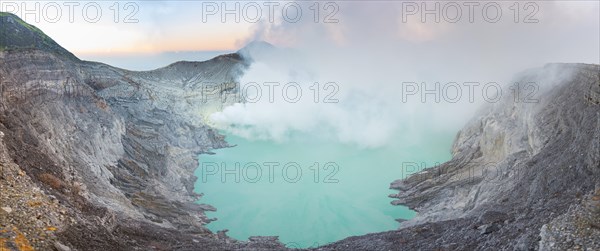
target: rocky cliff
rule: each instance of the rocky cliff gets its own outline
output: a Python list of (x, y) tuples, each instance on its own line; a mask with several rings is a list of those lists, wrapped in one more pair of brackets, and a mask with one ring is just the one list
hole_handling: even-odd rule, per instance
[[(31, 246), (39, 249), (78, 250), (280, 250), (285, 248), (275, 238), (256, 237), (246, 242), (232, 240), (222, 233), (213, 234), (202, 226), (210, 221), (203, 213), (213, 207), (194, 203), (202, 196), (193, 192), (198, 154), (228, 146), (223, 137), (204, 123), (206, 115), (238, 100), (235, 81), (251, 62), (240, 53), (220, 56), (205, 62), (179, 62), (153, 71), (133, 72), (98, 63), (81, 61), (50, 39), (38, 29), (10, 14), (0, 13), (0, 248), (25, 249)], [(403, 224), (400, 230), (349, 238), (317, 249), (324, 250), (427, 250), (558, 249), (582, 247), (600, 248), (600, 115), (600, 94), (599, 65), (556, 64), (522, 73), (518, 78), (522, 82), (551, 82), (551, 88), (544, 89), (536, 103), (526, 103), (509, 100), (487, 107), (460, 132), (453, 147), (453, 159), (445, 164), (393, 183), (392, 188), (399, 190), (393, 203), (405, 205), (419, 212), (416, 218)]]
[(23, 234), (33, 246), (43, 250), (55, 245), (84, 250), (109, 250), (197, 248), (220, 247), (225, 248), (280, 247), (279, 243), (258, 241), (238, 243), (223, 236), (219, 239), (202, 226), (210, 221), (202, 212), (215, 209), (209, 205), (195, 204), (201, 195), (193, 192), (194, 178), (193, 171), (198, 167), (197, 156), (216, 148), (228, 147), (223, 137), (205, 124), (204, 116), (238, 99), (235, 90), (235, 80), (248, 64), (239, 54), (224, 55), (205, 62), (178, 62), (160, 69), (144, 72), (133, 72), (98, 63), (81, 61), (58, 45), (39, 30), (11, 14), (1, 13), (0, 20), (1, 25), (0, 76), (1, 85), (0, 128), (2, 132), (2, 169), (0, 183), (2, 190), (0, 220), (5, 234), (0, 236), (0, 246), (17, 244), (5, 241)]
[(417, 218), (402, 223), (400, 230), (349, 238), (324, 247), (318, 250), (337, 250), (349, 248), (364, 250), (592, 250), (600, 250), (600, 66), (579, 64), (550, 64), (542, 68), (526, 71), (518, 75), (514, 81), (521, 83), (535, 83), (542, 86), (534, 99), (525, 102), (511, 95), (501, 102), (484, 107), (479, 114), (458, 133), (452, 149), (453, 157), (450, 161), (391, 184), (399, 193), (390, 195), (395, 205), (405, 205), (418, 212)]

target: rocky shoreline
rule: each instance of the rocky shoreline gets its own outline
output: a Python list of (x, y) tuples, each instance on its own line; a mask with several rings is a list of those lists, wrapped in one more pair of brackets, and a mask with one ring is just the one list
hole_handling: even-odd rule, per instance
[[(0, 222), (8, 237), (0, 237), (2, 245), (15, 248), (14, 237), (22, 232), (31, 245), (37, 249), (46, 250), (57, 245), (80, 250), (116, 250), (149, 249), (165, 250), (206, 247), (223, 248), (283, 247), (279, 243), (272, 241), (239, 242), (210, 232), (202, 226), (212, 220), (203, 215), (205, 210), (216, 210), (211, 206), (196, 203), (201, 196), (193, 191), (195, 179), (193, 172), (198, 167), (197, 155), (228, 146), (223, 137), (204, 123), (204, 116), (236, 100), (230, 90), (231, 85), (247, 64), (238, 54), (223, 55), (205, 62), (179, 62), (153, 71), (133, 72), (98, 63), (79, 60), (32, 26), (25, 25), (17, 16), (3, 13), (0, 19), (3, 35), (1, 42), (4, 50), (0, 51), (0, 75), (2, 86), (2, 97), (0, 109), (0, 130), (4, 135), (0, 145), (4, 148), (1, 181), (3, 195)], [(17, 36), (27, 37), (32, 40), (46, 42), (28, 47), (20, 43), (24, 40)], [(204, 90), (211, 90), (210, 95), (202, 95)], [(27, 194), (38, 191), (35, 196)]]
[(550, 86), (540, 91), (539, 102), (527, 103), (508, 99), (485, 108), (459, 132), (453, 146), (453, 158), (446, 163), (392, 183), (390, 187), (400, 192), (389, 196), (395, 199), (391, 204), (407, 206), (419, 213), (414, 219), (402, 222), (399, 230), (349, 238), (323, 247), (317, 250), (340, 250), (348, 248), (362, 250), (600, 250), (600, 161), (600, 66), (580, 64), (549, 64), (542, 68), (525, 71), (515, 79), (521, 83), (532, 82)]
[[(232, 240), (223, 233), (212, 233), (202, 226), (211, 221), (203, 212), (216, 209), (209, 205), (195, 204), (202, 195), (193, 192), (198, 154), (228, 146), (223, 137), (205, 123), (205, 116), (237, 101), (233, 86), (250, 62), (238, 53), (223, 55), (204, 62), (179, 62), (153, 71), (133, 72), (98, 63), (81, 61), (38, 30), (10, 14), (1, 13), (0, 18), (0, 133), (0, 249), (25, 250), (30, 247), (41, 250), (279, 250), (286, 249), (275, 237), (254, 237), (247, 241)], [(392, 183), (394, 204), (405, 205), (419, 212), (415, 219), (403, 222), (400, 230), (353, 237), (320, 247), (315, 250), (487, 250), (504, 249), (529, 250), (600, 249), (600, 134), (600, 65), (554, 64), (523, 73), (519, 78), (525, 81), (556, 81), (555, 86), (544, 92), (539, 103), (525, 104), (508, 101), (486, 108), (459, 133), (453, 148), (453, 159), (440, 166)], [(494, 172), (485, 169), (488, 162), (494, 162)]]

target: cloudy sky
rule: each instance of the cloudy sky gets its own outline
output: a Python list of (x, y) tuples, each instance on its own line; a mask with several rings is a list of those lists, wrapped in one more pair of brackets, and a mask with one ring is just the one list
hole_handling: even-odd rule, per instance
[[(143, 56), (175, 52), (204, 51), (206, 56), (239, 49), (252, 40), (265, 40), (281, 48), (290, 48), (289, 55), (277, 55), (278, 60), (268, 59), (254, 64), (241, 79), (241, 83), (299, 82), (307, 99), (311, 85), (318, 81), (322, 92), (326, 83), (332, 82), (338, 85), (337, 97), (341, 102), (334, 104), (315, 103), (313, 98), (295, 103), (286, 102), (274, 104), (263, 99), (258, 103), (233, 106), (211, 117), (216, 125), (239, 135), (285, 140), (285, 135), (295, 131), (334, 135), (342, 142), (357, 143), (369, 147), (383, 146), (399, 132), (415, 135), (426, 132), (423, 125), (438, 125), (440, 130), (457, 131), (478, 107), (463, 99), (457, 103), (408, 101), (398, 102), (405, 82), (435, 84), (476, 82), (482, 85), (492, 82), (508, 85), (513, 75), (521, 71), (553, 62), (600, 63), (600, 10), (598, 1), (548, 1), (526, 2), (520, 1), (452, 2), (442, 1), (410, 2), (406, 1), (284, 2), (139, 1), (59, 2), (18, 2), (1, 0), (0, 9), (14, 13), (40, 28), (66, 48), (82, 58), (96, 60), (131, 69), (151, 69), (185, 58), (179, 54), (154, 64), (141, 64), (152, 61)], [(139, 60), (130, 62), (125, 59), (141, 56)]]
[[(372, 37), (374, 42), (401, 42), (426, 43), (430, 41), (447, 39), (465, 32), (471, 33), (464, 39), (471, 43), (481, 42), (488, 43), (493, 39), (517, 41), (513, 36), (531, 34), (520, 47), (526, 47), (529, 43), (544, 42), (554, 45), (560, 42), (567, 46), (577, 42), (580, 48), (597, 50), (598, 36), (598, 1), (567, 1), (533, 2), (536, 6), (527, 6), (521, 3), (516, 14), (514, 2), (501, 1), (502, 11), (499, 22), (493, 23), (484, 21), (482, 8), (485, 2), (473, 7), (473, 22), (469, 22), (470, 7), (463, 2), (458, 1), (462, 14), (457, 23), (451, 23), (456, 15), (456, 5), (439, 2), (440, 22), (436, 24), (434, 15), (428, 15), (426, 22), (419, 22), (422, 7), (436, 9), (435, 2), (431, 1), (424, 6), (417, 2), (363, 1), (321, 3), (317, 6), (311, 1), (287, 2), (183, 1), (14, 1), (2, 0), (0, 6), (3, 11), (9, 11), (38, 26), (68, 49), (78, 54), (119, 53), (153, 53), (169, 51), (235, 50), (252, 38), (267, 39), (278, 45), (291, 46), (313, 40), (315, 35), (327, 39), (339, 45), (350, 43), (358, 38), (362, 42), (365, 36)], [(488, 6), (487, 13), (493, 18), (496, 6)], [(416, 14), (406, 14), (416, 5), (418, 9)], [(526, 20), (539, 20), (534, 24), (524, 24)], [(301, 10), (300, 18), (296, 18), (298, 6)], [(520, 23), (513, 23), (516, 15)], [(227, 14), (236, 9), (235, 14)]]

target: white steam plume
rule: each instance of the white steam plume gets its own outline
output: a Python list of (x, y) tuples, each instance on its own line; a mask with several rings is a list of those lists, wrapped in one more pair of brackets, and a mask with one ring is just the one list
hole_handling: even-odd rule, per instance
[[(514, 3), (501, 2), (503, 17), (496, 23), (484, 21), (481, 10), (482, 2), (476, 9), (473, 22), (469, 21), (465, 6), (461, 20), (453, 24), (442, 19), (439, 23), (434, 22), (432, 14), (424, 24), (420, 15), (410, 15), (403, 23), (402, 2), (336, 2), (340, 9), (335, 16), (337, 23), (314, 22), (313, 17), (306, 14), (298, 23), (290, 23), (283, 20), (273, 23), (265, 21), (254, 26), (255, 34), (239, 43), (243, 44), (255, 40), (267, 41), (283, 49), (254, 56), (255, 61), (240, 80), (241, 84), (256, 83), (262, 87), (262, 97), (255, 103), (236, 104), (212, 115), (211, 119), (218, 127), (248, 138), (256, 137), (284, 141), (294, 132), (327, 135), (333, 139), (366, 147), (381, 147), (393, 141), (399, 134), (411, 136), (402, 139), (416, 140), (429, 130), (458, 130), (474, 112), (478, 104), (485, 102), (482, 86), (493, 81), (505, 88), (512, 76), (519, 71), (553, 62), (576, 62), (599, 63), (599, 2), (536, 2), (539, 9), (533, 17), (538, 23), (523, 23), (527, 10), (522, 6), (516, 24), (510, 6)], [(403, 84), (407, 82), (425, 83), (428, 89), (434, 88), (434, 83), (439, 82), (442, 88), (449, 83), (456, 83), (464, 88), (458, 102), (446, 102), (443, 97), (454, 96), (454, 89), (443, 92), (441, 102), (434, 102), (434, 95), (428, 95), (422, 103), (420, 92), (403, 100)], [(292, 82), (299, 84), (303, 97), (296, 103), (287, 102), (282, 95), (282, 86)], [(323, 103), (324, 96), (331, 92), (323, 87), (330, 81), (340, 88), (335, 97), (339, 103)], [(465, 83), (479, 82), (473, 97), (475, 102), (470, 102)], [(272, 101), (268, 98), (268, 89), (263, 83), (278, 82)], [(319, 102), (314, 102), (314, 92), (309, 88), (319, 82)], [(302, 10), (308, 10), (308, 5), (314, 3), (305, 3)], [(508, 90), (503, 90), (503, 94), (508, 96)], [(427, 2), (432, 9), (434, 2)]]

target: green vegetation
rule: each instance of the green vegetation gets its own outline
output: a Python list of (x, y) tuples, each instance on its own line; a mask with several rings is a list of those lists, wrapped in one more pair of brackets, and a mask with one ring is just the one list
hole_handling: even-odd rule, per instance
[(4, 12), (0, 12), (0, 23), (2, 24), (0, 27), (0, 51), (9, 50), (28, 50), (33, 49), (42, 50), (64, 56), (72, 59), (76, 59), (75, 56), (63, 48), (38, 28), (27, 23), (17, 16), (11, 13)]

